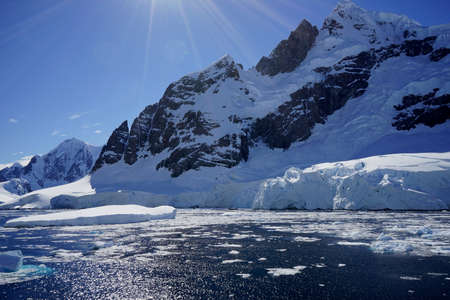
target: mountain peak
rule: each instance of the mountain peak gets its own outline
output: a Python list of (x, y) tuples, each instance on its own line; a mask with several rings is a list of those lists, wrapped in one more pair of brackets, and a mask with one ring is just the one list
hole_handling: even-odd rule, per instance
[(289, 36), (287, 40), (281, 41), (268, 57), (263, 57), (258, 63), (256, 67), (257, 71), (264, 75), (274, 76), (280, 73), (286, 73), (291, 72), (300, 65), (301, 62), (305, 59), (308, 52), (313, 45), (318, 34), (318, 29), (305, 19), (304, 19), (295, 30)]
[(353, 1), (349, 0), (340, 0), (339, 2), (338, 0), (337, 6), (336, 8), (340, 7), (341, 8), (350, 8), (355, 7), (359, 8)]
[(421, 25), (415, 21), (403, 15), (399, 15), (392, 13), (369, 11), (360, 7), (350, 0), (341, 0), (329, 16), (325, 20), (323, 24), (322, 30), (333, 36), (340, 37), (349, 41), (354, 41), (370, 45), (376, 44), (378, 45), (396, 43), (400, 43), (410, 36), (416, 37), (417, 32), (421, 31)]
[(234, 62), (234, 58), (229, 54), (225, 54), (225, 55), (221, 57), (217, 62), (216, 60), (216, 64), (220, 62), (225, 62), (229, 64), (230, 63)]

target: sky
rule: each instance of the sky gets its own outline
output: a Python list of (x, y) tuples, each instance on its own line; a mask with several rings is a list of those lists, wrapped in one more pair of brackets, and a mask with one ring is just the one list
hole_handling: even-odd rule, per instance
[[(324, 19), (336, 5), (336, 0), (90, 0), (0, 0), (0, 163), (8, 163), (31, 154), (45, 154), (64, 140), (74, 137), (95, 145), (104, 145), (113, 130), (125, 120), (132, 121), (146, 106), (158, 101), (169, 84), (187, 74), (203, 69), (225, 54), (229, 54), (246, 68), (254, 66), (262, 56), (267, 54), (305, 18), (320, 28)], [(446, 0), (354, 0), (355, 3), (366, 9), (393, 12), (407, 15), (424, 25), (435, 25), (449, 23), (450, 1)]]

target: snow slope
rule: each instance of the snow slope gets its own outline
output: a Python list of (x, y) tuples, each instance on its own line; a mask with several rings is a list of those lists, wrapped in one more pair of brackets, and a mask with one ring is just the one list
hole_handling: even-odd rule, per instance
[(68, 211), (43, 215), (35, 215), (13, 219), (6, 222), (5, 227), (23, 227), (46, 226), (74, 226), (97, 225), (122, 224), (144, 222), (152, 220), (167, 219), (171, 219), (175, 218), (176, 210), (172, 207), (164, 206), (153, 208), (148, 208), (136, 205), (124, 205), (122, 206), (105, 206), (88, 209)]
[[(95, 190), (91, 187), (90, 180), (90, 176), (87, 176), (75, 182), (63, 185), (42, 189), (20, 196), (15, 195), (10, 193), (4, 196), (0, 200), (3, 199), (3, 203), (0, 203), (0, 209), (46, 209), (50, 208), (50, 200), (55, 197), (63, 195), (65, 196), (78, 197), (95, 193)], [(0, 186), (0, 198), (4, 194)]]
[(158, 205), (171, 205), (179, 208), (196, 207), (274, 209), (283, 209), (292, 208), (312, 210), (317, 209), (376, 210), (390, 209), (395, 210), (441, 210), (450, 208), (450, 152), (442, 153), (399, 154), (377, 156), (354, 160), (319, 164), (303, 169), (293, 167), (287, 170), (283, 176), (241, 183), (232, 182), (219, 185), (208, 191), (179, 193), (175, 195), (125, 191), (101, 193), (76, 198), (60, 197), (52, 200), (52, 208), (82, 208), (113, 204), (137, 204), (150, 207)]
[(0, 164), (0, 170), (5, 169), (3, 168), (8, 168), (12, 166), (17, 163), (18, 164), (22, 166), (26, 166), (31, 160), (33, 156), (25, 156), (19, 159), (19, 160), (12, 163)]

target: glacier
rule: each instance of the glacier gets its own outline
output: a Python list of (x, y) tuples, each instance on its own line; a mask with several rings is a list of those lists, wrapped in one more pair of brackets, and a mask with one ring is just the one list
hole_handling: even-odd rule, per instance
[(190, 192), (173, 195), (133, 191), (101, 192), (79, 197), (54, 197), (51, 202), (52, 208), (85, 208), (111, 204), (117, 205), (136, 204), (147, 206), (170, 205), (180, 208), (200, 207), (217, 208), (285, 209), (366, 210), (444, 210), (450, 207), (450, 152), (440, 153), (396, 154), (376, 156), (355, 160), (318, 164), (304, 169), (291, 167), (282, 176), (254, 181), (216, 185), (212, 190), (199, 192)]
[(137, 205), (125, 205), (115, 206), (111, 205), (81, 210), (74, 210), (49, 214), (28, 216), (9, 220), (5, 223), (4, 227), (14, 227), (59, 226), (77, 226), (102, 225), (123, 224), (144, 222), (154, 220), (167, 219), (171, 219), (175, 218), (176, 212), (175, 208), (168, 206), (163, 206), (151, 208), (144, 207)]

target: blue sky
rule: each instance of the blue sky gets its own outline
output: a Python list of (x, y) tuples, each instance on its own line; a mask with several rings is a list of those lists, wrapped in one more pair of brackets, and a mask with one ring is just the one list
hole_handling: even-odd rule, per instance
[[(304, 17), (319, 27), (336, 4), (334, 0), (99, 0), (0, 0), (0, 141), (0, 163), (12, 162), (25, 155), (46, 153), (66, 138), (75, 137), (96, 145), (105, 143), (113, 129), (124, 120), (133, 120), (144, 107), (157, 101), (169, 84), (186, 74), (204, 68), (227, 52), (246, 67), (254, 66), (261, 56), (268, 54), (279, 41), (287, 37)], [(357, 4), (367, 9), (394, 12), (407, 15), (425, 25), (449, 23), (450, 1), (378, 0), (354, 0)]]

